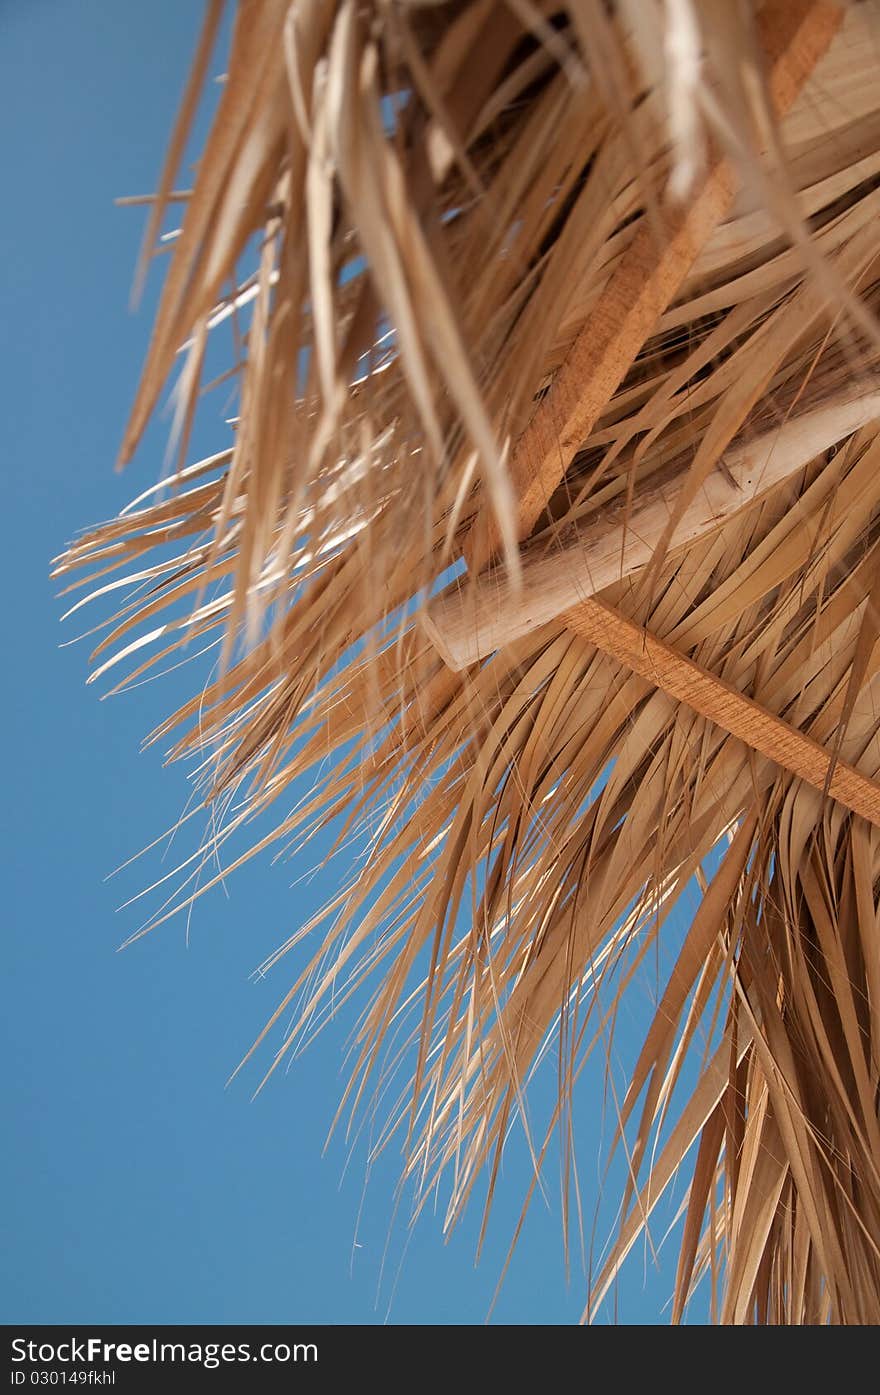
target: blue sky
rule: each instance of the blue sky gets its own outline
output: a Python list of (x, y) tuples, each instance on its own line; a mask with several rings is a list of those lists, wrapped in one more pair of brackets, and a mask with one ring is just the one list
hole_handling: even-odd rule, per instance
[[(186, 673), (105, 702), (86, 684), (86, 646), (58, 647), (76, 632), (62, 627), (48, 561), (78, 529), (109, 515), (158, 476), (168, 422), (156, 425), (124, 478), (113, 473), (114, 457), (146, 344), (153, 293), (136, 316), (127, 306), (144, 215), (112, 201), (153, 188), (202, 11), (198, 0), (155, 0), (148, 6), (105, 0), (6, 0), (0, 7), (0, 116), (4, 133), (5, 212), (0, 227), (3, 309), (0, 325), (0, 380), (4, 399), (5, 795), (2, 808), (6, 921), (2, 1016), (5, 1107), (9, 1143), (0, 1154), (4, 1270), (0, 1283), (0, 1321), (82, 1322), (483, 1322), (528, 1176), (514, 1145), (482, 1261), (474, 1268), (478, 1208), (445, 1244), (439, 1217), (428, 1213), (410, 1230), (405, 1200), (393, 1220), (398, 1158), (392, 1151), (374, 1167), (366, 1193), (363, 1149), (348, 1158), (341, 1139), (321, 1153), (342, 1087), (346, 1023), (339, 1022), (255, 1100), (258, 1069), (225, 1083), (289, 982), (289, 965), (256, 982), (251, 972), (333, 889), (327, 872), (292, 886), (303, 867), (253, 863), (197, 909), (187, 945), (183, 921), (174, 921), (119, 954), (116, 948), (137, 925), (136, 913), (115, 908), (160, 869), (154, 859), (107, 883), (105, 876), (175, 821), (187, 798), (184, 772), (163, 767), (160, 749), (139, 753), (141, 739), (193, 684)], [(556, 1177), (549, 1177), (548, 1202), (534, 1205), (494, 1314), (502, 1322), (571, 1322), (583, 1308), (584, 1280), (576, 1266), (564, 1280)], [(627, 1269), (616, 1300), (619, 1320), (656, 1322), (670, 1286), (672, 1255), (658, 1274), (640, 1250)], [(580, 1158), (590, 1220), (604, 1103), (598, 1076), (578, 1100)], [(646, 983), (620, 1032), (634, 1041), (646, 1024), (650, 992)], [(222, 422), (208, 418), (193, 445), (202, 454), (226, 445)]]

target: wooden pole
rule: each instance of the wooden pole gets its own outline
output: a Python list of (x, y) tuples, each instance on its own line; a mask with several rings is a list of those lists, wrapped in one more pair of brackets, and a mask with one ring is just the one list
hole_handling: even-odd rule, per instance
[[(510, 469), (519, 507), (519, 537), (527, 537), (577, 451), (581, 449), (602, 410), (617, 389), (664, 310), (673, 299), (703, 247), (728, 210), (740, 183), (734, 164), (715, 149), (693, 196), (673, 209), (659, 210), (656, 218), (646, 218), (579, 333), (513, 452)], [(757, 19), (758, 39), (766, 56), (770, 97), (777, 117), (788, 111), (841, 25), (844, 7), (829, 0), (770, 0)], [(499, 539), (491, 511), (481, 510), (463, 550), (470, 569), (478, 573), (498, 549)]]
[[(694, 198), (677, 214), (667, 215), (663, 238), (647, 220), (590, 315), (515, 451), (511, 465), (519, 501), (519, 537), (525, 537), (664, 310), (733, 196), (735, 181), (729, 162), (715, 155)], [(818, 743), (609, 606), (589, 597), (563, 613), (566, 625), (613, 658), (761, 754), (880, 827), (880, 786), (849, 765), (835, 760)], [(759, 18), (761, 41), (768, 59), (770, 91), (777, 115), (787, 111), (835, 35), (843, 18), (842, 7), (827, 0), (776, 0), (765, 7)], [(471, 571), (477, 571), (498, 549), (491, 522), (484, 511), (464, 550)]]
[[(551, 553), (522, 557), (522, 586), (512, 585), (505, 567), (498, 566), (471, 581), (460, 580), (430, 604), (424, 617), (424, 626), (447, 665), (457, 672), (563, 614), (566, 610), (647, 564), (677, 504), (680, 485), (675, 481), (638, 493), (628, 517), (621, 506), (610, 517), (608, 509), (578, 532), (576, 541)], [(805, 465), (817, 455), (880, 416), (880, 388), (866, 381), (790, 419), (780, 428), (731, 449), (725, 455), (726, 472), (715, 471), (682, 516), (671, 541), (670, 552), (678, 551), (706, 536)]]
[(759, 753), (819, 790), (824, 791), (880, 828), (880, 785), (843, 761), (834, 761), (831, 755), (817, 742), (690, 659), (593, 597), (566, 613), (566, 626), (673, 698), (686, 705)]

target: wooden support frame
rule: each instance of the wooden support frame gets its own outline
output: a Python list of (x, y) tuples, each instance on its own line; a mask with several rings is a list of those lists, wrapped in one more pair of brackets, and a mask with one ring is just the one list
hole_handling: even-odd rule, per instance
[[(619, 506), (610, 517), (608, 510), (577, 532), (576, 540), (552, 552), (522, 555), (522, 586), (514, 586), (505, 568), (499, 565), (472, 580), (460, 580), (432, 602), (424, 618), (425, 628), (450, 669), (461, 671), (507, 643), (511, 643), (648, 563), (678, 502), (680, 485), (676, 480), (637, 494), (631, 513)], [(880, 416), (880, 382), (859, 383), (819, 405), (791, 417), (781, 427), (730, 449), (724, 456), (726, 472), (714, 471), (681, 518), (668, 548), (671, 555), (710, 534), (749, 505), (801, 469), (822, 452)]]
[[(700, 252), (729, 209), (740, 184), (733, 162), (715, 149), (692, 197), (673, 209), (658, 210), (655, 217), (646, 217), (566, 356), (513, 452), (510, 468), (518, 506), (518, 528), (520, 540), (528, 534), (604, 408), (624, 378), (663, 311), (670, 305)], [(770, 0), (757, 20), (759, 41), (767, 60), (769, 94), (778, 117), (789, 109), (843, 22), (844, 6), (831, 0)], [(487, 509), (479, 513), (463, 551), (470, 570), (477, 574), (499, 549), (497, 526)]]
[(880, 828), (880, 785), (841, 760), (836, 761), (821, 745), (705, 668), (686, 657), (610, 607), (591, 597), (566, 613), (566, 626), (673, 698), (709, 720), (763, 756), (836, 799)]
[[(668, 220), (662, 234), (646, 220), (574, 344), (513, 455), (512, 472), (518, 499), (520, 538), (525, 537), (626, 372), (732, 199), (736, 181), (729, 162), (715, 155), (693, 200)], [(844, 762), (837, 761), (814, 740), (612, 608), (591, 597), (564, 611), (565, 625), (604, 652), (759, 753), (880, 827), (880, 785)], [(843, 7), (828, 0), (772, 0), (760, 15), (760, 37), (768, 60), (770, 93), (778, 115), (788, 109), (841, 26)], [(477, 572), (498, 550), (491, 522), (483, 512), (467, 542), (464, 555), (472, 572)]]

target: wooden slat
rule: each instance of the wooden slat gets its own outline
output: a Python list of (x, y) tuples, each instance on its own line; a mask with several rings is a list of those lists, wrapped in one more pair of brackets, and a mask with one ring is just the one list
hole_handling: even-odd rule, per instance
[(566, 626), (679, 702), (686, 705), (773, 762), (820, 790), (826, 792), (880, 828), (880, 785), (840, 760), (834, 764), (828, 752), (817, 742), (690, 659), (608, 606), (591, 597), (565, 613)]
[[(605, 406), (625, 376), (663, 311), (670, 304), (701, 250), (730, 207), (740, 181), (732, 162), (714, 151), (693, 195), (676, 208), (659, 210), (655, 218), (646, 218), (586, 321), (512, 455), (511, 472), (518, 503), (519, 538), (526, 537)], [(767, 58), (769, 92), (778, 117), (788, 110), (842, 23), (843, 7), (828, 0), (772, 0), (758, 18), (759, 41)], [(497, 527), (487, 509), (481, 511), (463, 550), (470, 569), (477, 573), (498, 549)]]
[[(674, 481), (638, 492), (630, 514), (620, 505), (610, 517), (608, 510), (577, 532), (575, 540), (553, 552), (530, 557), (528, 549), (522, 557), (522, 586), (514, 586), (505, 568), (500, 565), (472, 580), (462, 580), (430, 604), (424, 617), (425, 628), (447, 665), (458, 672), (560, 615), (576, 603), (645, 566), (677, 506), (680, 484)], [(829, 400), (788, 419), (782, 427), (731, 448), (724, 457), (727, 472), (715, 471), (683, 514), (669, 545), (671, 554), (706, 536), (830, 447), (880, 416), (880, 393), (876, 381), (857, 383)]]

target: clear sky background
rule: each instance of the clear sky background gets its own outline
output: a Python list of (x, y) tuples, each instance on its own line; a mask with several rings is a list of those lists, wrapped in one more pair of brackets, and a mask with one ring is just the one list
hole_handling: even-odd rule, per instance
[[(228, 891), (201, 902), (186, 943), (184, 922), (174, 921), (120, 954), (116, 947), (138, 924), (137, 912), (114, 909), (160, 870), (155, 858), (106, 883), (106, 875), (176, 820), (188, 793), (183, 770), (162, 768), (161, 749), (138, 753), (142, 737), (198, 680), (185, 673), (107, 701), (86, 684), (87, 646), (59, 647), (77, 628), (62, 626), (48, 561), (79, 528), (112, 514), (160, 474), (167, 422), (157, 425), (124, 478), (112, 466), (146, 344), (153, 293), (136, 316), (127, 307), (144, 211), (114, 208), (115, 196), (148, 192), (154, 186), (201, 17), (199, 0), (0, 0), (0, 128), (3, 134), (3, 214), (0, 224), (4, 666), (2, 683), (4, 928), (2, 1012), (5, 1144), (0, 1153), (3, 1264), (0, 1320), (38, 1322), (482, 1322), (487, 1314), (527, 1179), (521, 1152), (513, 1145), (482, 1260), (474, 1267), (479, 1207), (444, 1244), (440, 1215), (426, 1213), (411, 1229), (405, 1197), (393, 1219), (399, 1156), (392, 1150), (374, 1166), (366, 1193), (364, 1148), (350, 1158), (341, 1137), (321, 1152), (344, 1082), (343, 1055), (350, 1018), (337, 1024), (253, 1101), (259, 1066), (225, 1084), (291, 979), (288, 961), (261, 982), (251, 972), (334, 888), (326, 872), (292, 886), (307, 864), (276, 866), (262, 858), (234, 876)], [(497, 1322), (571, 1322), (581, 1316), (586, 1286), (575, 1255), (569, 1284), (563, 1266), (557, 1178), (551, 1165), (547, 1201), (536, 1201), (495, 1310)], [(618, 1321), (661, 1322), (674, 1268), (671, 1252), (659, 1272), (643, 1248), (633, 1256), (616, 1295)], [(580, 1093), (577, 1120), (587, 1225), (598, 1188), (603, 1105), (599, 1076)], [(202, 426), (193, 448), (204, 455), (227, 444), (219, 417)], [(631, 1041), (647, 1024), (652, 985), (632, 995)], [(538, 1092), (556, 1084), (552, 1061)]]

